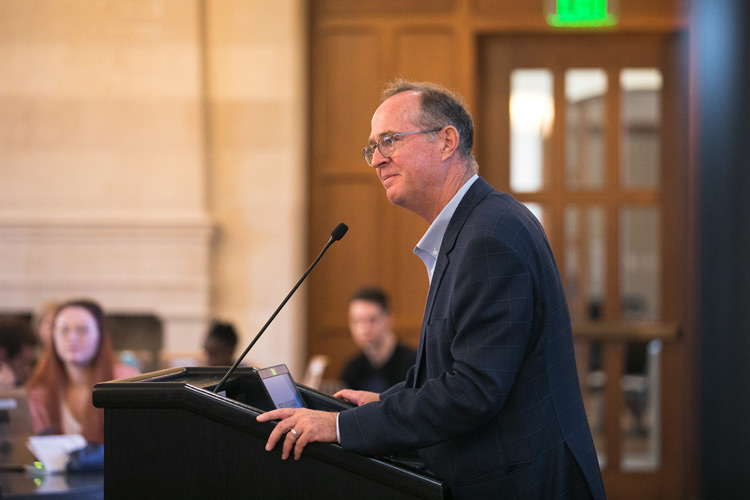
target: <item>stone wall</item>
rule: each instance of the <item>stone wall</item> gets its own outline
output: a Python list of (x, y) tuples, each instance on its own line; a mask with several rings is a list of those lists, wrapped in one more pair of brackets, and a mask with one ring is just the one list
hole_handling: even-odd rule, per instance
[[(47, 300), (86, 296), (99, 300), (108, 312), (119, 314), (155, 314), (163, 323), (163, 348), (181, 351), (199, 349), (207, 323), (213, 316), (235, 323), (245, 343), (251, 339), (304, 269), (304, 140), (305, 136), (304, 13), (298, 0), (272, 2), (232, 0), (110, 0), (0, 0), (0, 180), (0, 313), (28, 313)], [(303, 301), (297, 298), (279, 318), (249, 358), (259, 365), (286, 362), (294, 370), (302, 369)]]

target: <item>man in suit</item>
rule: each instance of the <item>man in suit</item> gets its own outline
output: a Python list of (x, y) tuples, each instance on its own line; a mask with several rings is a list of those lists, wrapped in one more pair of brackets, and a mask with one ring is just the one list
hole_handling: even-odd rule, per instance
[(307, 410), (276, 410), (257, 417), (261, 421), (281, 418), (265, 446), (270, 451), (283, 436), (282, 458), (300, 457), (305, 445), (314, 441), (340, 442), (344, 450), (373, 455), (390, 455), (417, 448), (423, 462), (448, 486), (452, 499), (475, 498), (563, 499), (605, 498), (601, 474), (583, 405), (577, 376), (568, 310), (557, 266), (540, 223), (521, 203), (495, 190), (476, 174), (477, 166), (472, 153), (473, 127), (471, 117), (457, 96), (437, 85), (397, 81), (384, 94), (384, 100), (373, 115), (370, 145), (362, 152), (368, 164), (374, 167), (390, 201), (421, 216), (430, 226), (414, 252), (425, 262), (430, 281), (417, 358), (405, 381), (379, 394), (344, 390), (336, 395), (357, 403), (357, 407), (337, 414)]

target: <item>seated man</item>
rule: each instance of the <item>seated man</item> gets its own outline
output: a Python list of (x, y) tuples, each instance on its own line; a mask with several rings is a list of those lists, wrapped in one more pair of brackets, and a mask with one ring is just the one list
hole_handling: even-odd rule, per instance
[(235, 363), (234, 353), (238, 340), (238, 336), (232, 324), (230, 323), (214, 322), (211, 327), (205, 339), (203, 347), (206, 359), (206, 366), (231, 366)]
[(347, 363), (341, 375), (341, 379), (346, 386), (352, 389), (380, 392), (404, 380), (407, 372), (416, 360), (416, 351), (400, 343), (392, 330), (392, 320), (386, 295), (380, 288), (362, 288), (350, 298), (348, 313), (350, 331), (354, 341), (362, 352)]

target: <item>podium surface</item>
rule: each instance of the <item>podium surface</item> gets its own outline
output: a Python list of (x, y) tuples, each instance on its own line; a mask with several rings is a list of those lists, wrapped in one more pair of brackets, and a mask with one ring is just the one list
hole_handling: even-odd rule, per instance
[[(331, 443), (310, 443), (299, 460), (281, 460), (281, 443), (271, 452), (265, 451), (265, 444), (275, 424), (256, 422), (256, 415), (274, 409), (254, 368), (239, 368), (225, 383), (221, 394), (213, 394), (213, 389), (225, 373), (225, 369), (196, 367), (167, 369), (132, 378), (96, 384), (92, 401), (105, 412), (105, 458), (104, 487), (106, 500), (141, 498), (168, 499), (234, 498), (271, 499), (310, 498), (367, 500), (372, 499), (447, 499), (443, 485), (434, 475), (419, 469), (420, 464), (396, 458), (371, 457), (345, 452), (339, 445)], [(314, 410), (333, 411), (347, 410), (350, 405), (302, 385), (298, 385), (306, 406)]]

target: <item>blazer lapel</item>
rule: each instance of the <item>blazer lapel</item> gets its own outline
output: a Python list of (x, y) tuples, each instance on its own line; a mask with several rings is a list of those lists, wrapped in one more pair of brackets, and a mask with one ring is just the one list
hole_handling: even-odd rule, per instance
[(472, 185), (466, 193), (456, 209), (449, 223), (442, 241), (431, 283), (429, 289), (422, 322), (415, 372), (415, 388), (420, 386), (425, 377), (426, 357), (425, 347), (426, 339), (426, 327), (430, 322), (438, 290), (450, 261), (450, 254), (454, 247), (459, 234), (467, 218), (476, 205), (485, 197), (494, 190), (485, 180), (480, 177)]

